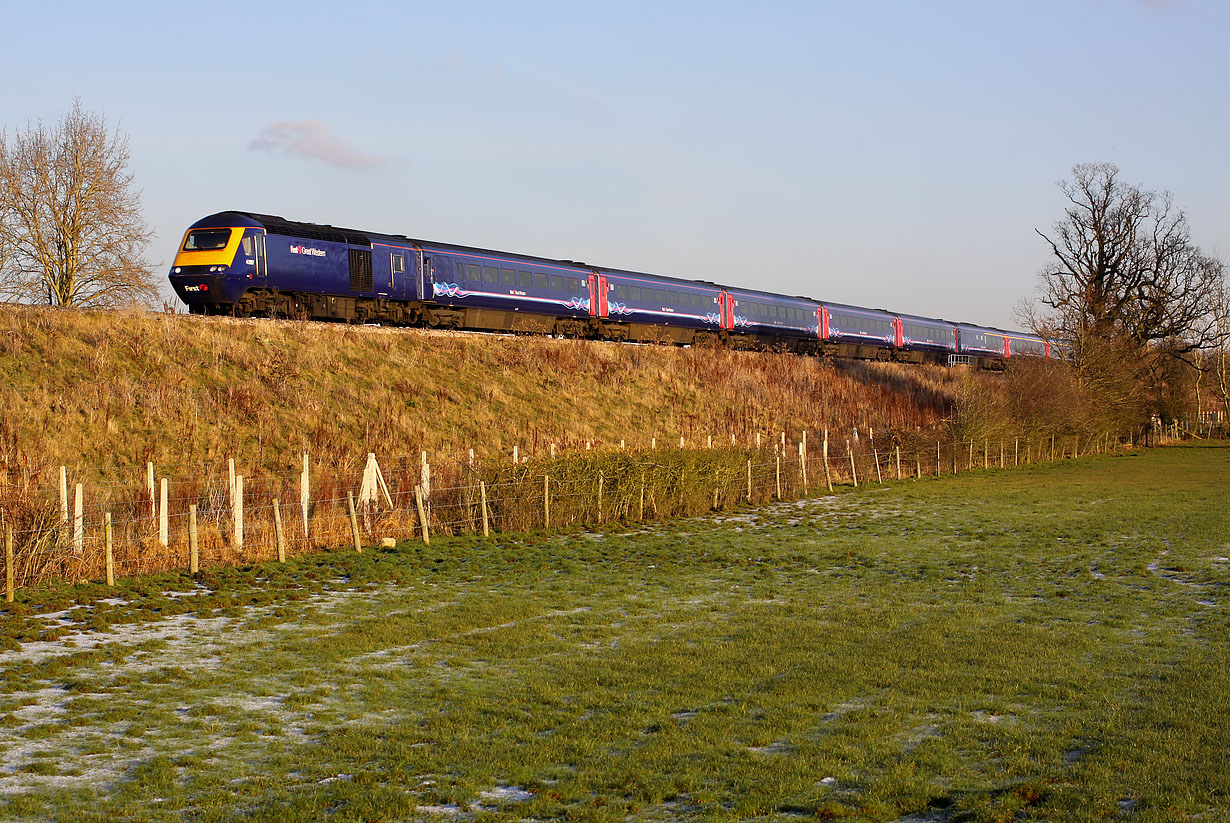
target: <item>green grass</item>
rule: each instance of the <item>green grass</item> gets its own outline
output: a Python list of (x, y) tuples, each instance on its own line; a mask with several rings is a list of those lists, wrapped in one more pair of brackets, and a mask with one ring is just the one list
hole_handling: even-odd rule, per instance
[[(1227, 587), (1230, 580), (1230, 515), (1226, 507), (1230, 446), (1214, 444), (905, 483), (620, 533), (451, 538), (379, 551), (318, 555), (279, 565), (216, 570), (200, 580), (210, 591), (191, 597), (166, 597), (195, 584), (179, 574), (128, 582), (118, 606), (98, 601), (117, 592), (93, 585), (33, 592), (0, 628), (23, 647), (0, 658), (0, 705), (6, 732), (0, 754), (0, 817), (17, 820), (368, 821), (469, 819), (482, 820), (1106, 820), (1230, 820)], [(40, 599), (58, 607), (79, 602), (67, 626), (39, 616)], [(53, 627), (65, 636), (42, 647), (38, 637)]]

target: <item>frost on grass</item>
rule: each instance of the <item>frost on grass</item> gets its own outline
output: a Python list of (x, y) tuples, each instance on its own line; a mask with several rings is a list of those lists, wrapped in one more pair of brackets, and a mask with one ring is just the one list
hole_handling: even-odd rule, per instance
[[(190, 613), (167, 616), (155, 622), (119, 625), (101, 632), (70, 628), (58, 640), (25, 642), (19, 649), (0, 653), (0, 669), (23, 665), (46, 665), (87, 650), (102, 650), (106, 656), (95, 662), (75, 665), (71, 670), (72, 690), (50, 679), (33, 681), (34, 688), (7, 694), (0, 705), (6, 711), (11, 736), (0, 752), (0, 795), (42, 789), (108, 785), (124, 778), (133, 767), (155, 756), (202, 755), (214, 762), (242, 763), (255, 750), (279, 743), (303, 741), (313, 705), (294, 711), (285, 706), (285, 694), (268, 693), (268, 684), (246, 683), (241, 672), (246, 655), (304, 627), (289, 623), (262, 630), (238, 629), (248, 620), (268, 615), (268, 607), (251, 606), (238, 617), (198, 617)], [(308, 605), (332, 605), (361, 593), (337, 592), (312, 598)], [(238, 735), (235, 730), (255, 724), (276, 727), (276, 734)], [(88, 610), (72, 609), (44, 616), (72, 625), (70, 614), (85, 617)], [(168, 693), (175, 693), (168, 720), (155, 723)], [(147, 686), (142, 681), (152, 678), (167, 685)], [(200, 684), (189, 685), (196, 675), (202, 675)]]

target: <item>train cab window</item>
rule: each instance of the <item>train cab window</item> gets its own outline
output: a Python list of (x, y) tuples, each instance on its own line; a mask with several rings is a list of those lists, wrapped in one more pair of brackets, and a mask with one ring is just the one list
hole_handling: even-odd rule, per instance
[(616, 298), (622, 300), (627, 300), (629, 297), (629, 290), (626, 285), (616, 284)]
[(252, 256), (253, 252), (253, 236), (249, 234), (244, 236), (241, 240), (242, 253), (246, 256)]
[(481, 282), (481, 270), (480, 266), (472, 264), (465, 264), (465, 276), (467, 281)]
[(635, 286), (631, 286), (628, 290), (629, 290), (629, 299), (638, 301), (642, 299), (641, 296), (641, 291), (640, 287)]
[(516, 286), (516, 274), (515, 270), (509, 269), (501, 269), (500, 275), (501, 277), (501, 284), (508, 286)]
[(218, 250), (224, 249), (229, 241), (231, 231), (228, 227), (219, 229), (202, 229), (189, 232), (183, 245), (183, 251), (195, 251)]
[(654, 298), (657, 303), (661, 305), (664, 305), (666, 301), (666, 294), (665, 290), (655, 289), (654, 292)]
[(528, 289), (532, 287), (532, 274), (527, 271), (517, 271), (518, 283), (518, 287), (521, 289)]
[(566, 290), (569, 292), (577, 292), (580, 288), (580, 282), (578, 278), (568, 277), (566, 280)]
[(550, 285), (550, 289), (554, 291), (564, 291), (564, 277), (561, 275), (550, 275), (549, 279)]
[(394, 275), (400, 275), (404, 274), (405, 266), (404, 256), (400, 253), (391, 253), (391, 270)]
[(537, 289), (548, 289), (548, 275), (541, 273), (534, 273), (534, 287)]

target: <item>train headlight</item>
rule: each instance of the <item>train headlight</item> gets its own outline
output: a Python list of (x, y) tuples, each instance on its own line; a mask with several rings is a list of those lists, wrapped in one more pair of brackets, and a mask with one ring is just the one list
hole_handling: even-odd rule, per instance
[(177, 274), (181, 273), (181, 268), (179, 267), (175, 267), (173, 271), (176, 275)]

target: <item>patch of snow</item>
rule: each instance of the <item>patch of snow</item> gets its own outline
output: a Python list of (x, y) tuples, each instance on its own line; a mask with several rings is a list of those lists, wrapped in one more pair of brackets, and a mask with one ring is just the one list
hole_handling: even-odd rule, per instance
[(477, 795), (481, 800), (501, 802), (526, 802), (534, 798), (534, 793), (517, 786), (498, 786), (481, 792)]
[(457, 816), (465, 813), (465, 810), (455, 804), (448, 804), (444, 805), (421, 805), (417, 807), (418, 811), (429, 815), (450, 816)]

